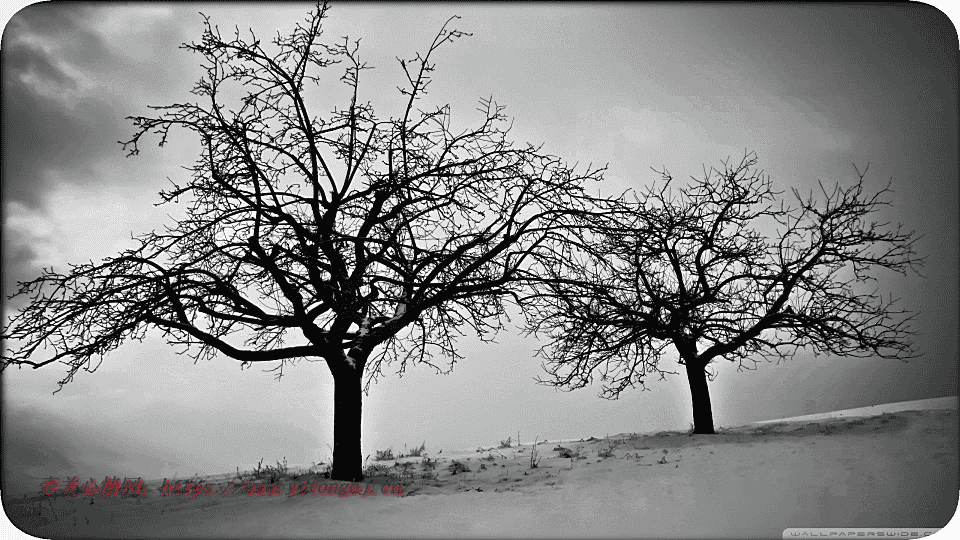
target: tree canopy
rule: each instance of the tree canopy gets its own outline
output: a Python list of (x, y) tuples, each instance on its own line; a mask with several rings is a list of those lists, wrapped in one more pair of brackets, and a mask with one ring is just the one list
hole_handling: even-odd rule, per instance
[(769, 177), (756, 170), (757, 156), (748, 153), (742, 160), (705, 171), (703, 177), (679, 186), (667, 170), (658, 171), (663, 180), (617, 202), (618, 212), (592, 217), (594, 235), (589, 241), (567, 244), (567, 251), (540, 286), (528, 331), (548, 338), (540, 350), (549, 376), (543, 382), (566, 388), (582, 388), (599, 375), (604, 397), (614, 398), (627, 388), (643, 384), (648, 377), (674, 373), (662, 361), (672, 351), (686, 369), (693, 393), (695, 429), (699, 434), (714, 432), (705, 376), (713, 377), (711, 364), (720, 358), (750, 369), (761, 359), (787, 359), (802, 349), (818, 354), (906, 359), (914, 356), (910, 323), (915, 316), (875, 287), (879, 268), (903, 274), (917, 270), (921, 261), (913, 250), (916, 233), (873, 220), (880, 209), (888, 204), (889, 186), (871, 195), (864, 188), (865, 171), (857, 171), (858, 180), (848, 187), (819, 184), (820, 193), (803, 194), (793, 188), (791, 202), (775, 189)]
[[(181, 352), (202, 360), (219, 354), (245, 364), (274, 362), (281, 376), (284, 364), (301, 359), (323, 360), (335, 380), (334, 479), (360, 479), (361, 378), (366, 374), (366, 389), (388, 364), (426, 363), (443, 370), (433, 355), (444, 357), (450, 367), (459, 358), (453, 341), (467, 329), (485, 338), (502, 328), (507, 304), (516, 300), (531, 280), (541, 280), (543, 263), (556, 255), (551, 249), (594, 204), (583, 184), (602, 178), (603, 169), (576, 170), (534, 144), (514, 144), (508, 136), (512, 124), (492, 98), (480, 100), (481, 120), (470, 128), (453, 129), (449, 105), (424, 106), (438, 48), (469, 34), (450, 28), (452, 17), (421, 56), (399, 62), (407, 78), (398, 89), (405, 103), (393, 116), (380, 117), (361, 94), (361, 79), (368, 66), (360, 58), (359, 40), (325, 44), (320, 37), (329, 6), (323, 2), (287, 36), (277, 35), (270, 45), (237, 29), (226, 37), (207, 17), (201, 40), (182, 46), (202, 58), (204, 75), (191, 90), (196, 100), (151, 107), (156, 115), (130, 117), (137, 130), (123, 146), (133, 157), (146, 136), (158, 136), (160, 147), (182, 129), (197, 135), (200, 157), (161, 195), (161, 204), (174, 205), (182, 215), (164, 229), (136, 236), (138, 245), (104, 261), (72, 265), (66, 273), (47, 268), (39, 278), (22, 284), (18, 294), (30, 302), (6, 324), (2, 338), (14, 346), (3, 352), (3, 365), (40, 367), (59, 361), (68, 367), (61, 386), (124, 343), (156, 329)], [(339, 64), (347, 102), (333, 105), (321, 87)]]

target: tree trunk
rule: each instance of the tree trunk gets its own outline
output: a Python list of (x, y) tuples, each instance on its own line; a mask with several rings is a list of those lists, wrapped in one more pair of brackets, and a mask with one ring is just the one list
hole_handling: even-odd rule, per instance
[(685, 360), (686, 371), (691, 393), (694, 424), (694, 434), (715, 434), (707, 377), (705, 371), (705, 364), (696, 360)]
[(359, 481), (363, 480), (362, 465), (361, 434), (362, 402), (362, 370), (349, 368), (334, 371), (334, 440), (331, 479), (343, 481)]

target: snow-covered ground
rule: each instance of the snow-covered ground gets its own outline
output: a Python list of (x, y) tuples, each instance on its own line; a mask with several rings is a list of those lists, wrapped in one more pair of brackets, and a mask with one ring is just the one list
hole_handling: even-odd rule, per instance
[[(36, 536), (178, 537), (313, 538), (340, 537), (486, 537), (781, 538), (786, 527), (945, 527), (958, 505), (958, 399), (954, 397), (887, 405), (750, 424), (709, 436), (670, 432), (654, 434), (621, 434), (603, 439), (537, 444), (537, 467), (531, 467), (532, 443), (507, 449), (490, 448), (440, 452), (432, 469), (419, 458), (403, 458), (387, 472), (397, 476), (407, 462), (402, 496), (382, 493), (385, 485), (397, 484), (397, 478), (373, 478), (360, 488), (369, 496), (291, 495), (296, 485), (325, 483), (316, 477), (286, 478), (277, 482), (277, 495), (160, 495), (160, 482), (150, 482), (150, 494), (137, 498), (72, 497), (32, 498), (4, 501), (6, 512), (18, 526)], [(227, 474), (204, 478), (203, 483), (221, 484), (236, 475)], [(453, 472), (455, 460), (469, 470)]]
[(947, 397), (889, 403), (852, 409), (848, 409), (787, 418), (754, 422), (756, 424), (762, 424), (782, 422), (808, 421), (839, 418), (865, 417), (894, 412), (916, 410), (958, 409), (958, 396)]

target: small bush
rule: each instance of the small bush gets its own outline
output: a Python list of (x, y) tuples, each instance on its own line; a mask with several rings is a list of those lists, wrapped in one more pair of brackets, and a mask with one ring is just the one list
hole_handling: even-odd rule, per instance
[(407, 456), (412, 457), (422, 457), (426, 449), (425, 444), (425, 440), (420, 447), (411, 449), (407, 455)]
[(321, 463), (311, 468), (316, 476), (323, 479), (330, 479), (332, 472), (332, 464), (323, 464)]
[(605, 450), (602, 446), (598, 451), (598, 457), (605, 458), (614, 457), (613, 451), (615, 447), (619, 445), (621, 442), (616, 440), (612, 441), (607, 436), (608, 446)]
[(505, 440), (500, 442), (499, 448), (503, 449), (512, 447), (511, 443), (512, 439), (513, 438), (509, 437)]
[(405, 467), (400, 467), (396, 465), (390, 466), (378, 463), (374, 463), (367, 467), (363, 472), (365, 479), (374, 483), (387, 483), (404, 482), (413, 477), (412, 473)]
[(394, 464), (394, 466), (390, 468), (388, 480), (395, 481), (405, 482), (409, 480), (413, 480), (417, 475), (411, 470), (414, 466), (414, 462), (406, 461), (408, 462)]
[(381, 476), (386, 475), (390, 469), (387, 465), (381, 464), (372, 464), (364, 470), (364, 477)]
[(375, 461), (383, 461), (395, 459), (395, 458), (392, 452), (392, 448), (388, 448), (387, 450), (376, 450)]
[(560, 447), (559, 446), (560, 450), (558, 452), (558, 457), (564, 458), (579, 459), (585, 457), (579, 450), (575, 451), (568, 448)]
[(470, 468), (466, 465), (458, 461), (454, 460), (448, 467), (448, 469), (452, 475), (463, 472), (470, 472)]

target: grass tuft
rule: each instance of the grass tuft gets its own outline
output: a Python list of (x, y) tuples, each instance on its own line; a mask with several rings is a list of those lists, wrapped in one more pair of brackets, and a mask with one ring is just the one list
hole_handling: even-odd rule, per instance
[(530, 457), (530, 469), (537, 468), (540, 461), (540, 458), (537, 457), (538, 452), (537, 451), (537, 437), (536, 437), (533, 445)]
[(275, 465), (263, 465), (263, 459), (257, 464), (256, 468), (252, 470), (250, 475), (246, 477), (242, 477), (238, 472), (238, 476), (245, 480), (266, 480), (270, 483), (275, 483), (281, 479), (288, 479), (292, 476), (285, 457), (282, 463), (278, 460)]
[(376, 450), (376, 455), (374, 458), (375, 461), (384, 461), (396, 459), (392, 452), (392, 448), (389, 448), (385, 450)]
[(416, 448), (412, 448), (405, 456), (412, 457), (422, 457), (425, 453), (426, 450), (425, 441), (420, 445), (422, 446)]

